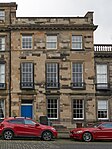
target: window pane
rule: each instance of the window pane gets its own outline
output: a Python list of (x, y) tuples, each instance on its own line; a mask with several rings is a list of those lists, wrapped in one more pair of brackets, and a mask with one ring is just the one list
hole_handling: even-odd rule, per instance
[(82, 100), (78, 100), (74, 99), (73, 102), (73, 118), (76, 119), (83, 119), (84, 117), (84, 101)]
[(107, 109), (107, 101), (103, 100), (99, 100), (98, 103), (98, 109)]
[(22, 80), (23, 78), (25, 82), (26, 79), (26, 83), (28, 81), (29, 82), (33, 81), (33, 64), (31, 63), (23, 63), (22, 66)]
[(5, 37), (0, 37), (0, 51), (4, 51), (5, 49)]
[(98, 114), (98, 118), (101, 119), (107, 119), (108, 115), (107, 117), (107, 111), (100, 111), (99, 109)]
[(98, 103), (98, 118), (101, 119), (107, 119), (108, 117), (108, 101), (106, 100), (99, 100)]
[(48, 118), (55, 119), (59, 118), (58, 117), (58, 99), (47, 99), (47, 112)]
[(82, 36), (74, 36), (73, 34), (72, 39), (72, 49), (82, 49)]
[(46, 64), (46, 71), (47, 69), (46, 74), (46, 78), (47, 80), (46, 79), (47, 85), (47, 87), (56, 87), (57, 88), (59, 83), (58, 82), (58, 64), (56, 63), (50, 63)]
[(0, 64), (0, 83), (5, 83), (5, 64)]
[(31, 49), (32, 47), (32, 36), (30, 35), (23, 35), (22, 38), (22, 48), (25, 49)]
[(107, 72), (107, 65), (106, 64), (102, 65), (104, 64), (99, 65), (101, 64), (97, 64), (97, 73), (100, 74), (106, 74)]
[(97, 73), (97, 87), (107, 87), (108, 80), (107, 79), (107, 65), (106, 64), (102, 65), (103, 64), (99, 65), (101, 64), (97, 64), (96, 68), (97, 70), (96, 69)]
[(34, 78), (33, 69), (33, 63), (26, 62), (28, 63), (22, 63), (21, 66), (21, 84), (22, 82), (23, 86), (28, 87), (33, 87), (33, 76)]
[(56, 49), (57, 47), (57, 36), (47, 36), (46, 41), (47, 42), (46, 45), (47, 49)]
[(73, 87), (83, 87), (83, 65), (80, 63), (73, 63), (72, 66), (72, 79)]
[(5, 18), (5, 12), (4, 11), (0, 11), (0, 20), (4, 20)]

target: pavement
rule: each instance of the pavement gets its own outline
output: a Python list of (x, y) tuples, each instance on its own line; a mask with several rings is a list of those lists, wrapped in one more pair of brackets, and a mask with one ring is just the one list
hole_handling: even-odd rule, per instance
[(8, 141), (10, 140), (6, 141), (8, 140), (0, 140), (0, 149), (59, 149), (59, 146), (57, 145), (52, 141), (38, 141), (34, 140), (36, 141), (30, 140), (14, 140)]
[[(51, 140), (53, 141), (42, 141), (38, 138), (15, 138), (12, 140), (2, 140), (2, 138), (0, 138), (0, 149), (62, 149), (61, 144), (66, 143), (70, 141), (69, 137), (69, 133), (65, 132), (59, 132), (58, 134), (58, 138), (56, 139)], [(65, 145), (64, 149), (65, 149), (66, 145)]]
[(112, 147), (112, 143), (111, 141), (107, 142), (87, 142), (77, 141), (69, 139), (57, 139), (50, 141), (42, 141), (38, 139), (23, 139), (19, 138), (21, 139), (5, 140), (1, 140), (0, 138), (0, 149), (111, 149)]
[(69, 139), (70, 137), (69, 136), (69, 132), (58, 132), (58, 138), (61, 139)]

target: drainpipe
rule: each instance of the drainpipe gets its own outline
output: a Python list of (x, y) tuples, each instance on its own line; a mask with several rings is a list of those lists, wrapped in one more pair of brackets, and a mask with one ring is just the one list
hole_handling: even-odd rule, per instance
[[(11, 29), (9, 29), (9, 117), (11, 117)], [(10, 7), (10, 15), (9, 13), (10, 17), (9, 16), (10, 20), (9, 27), (11, 24), (11, 5)]]

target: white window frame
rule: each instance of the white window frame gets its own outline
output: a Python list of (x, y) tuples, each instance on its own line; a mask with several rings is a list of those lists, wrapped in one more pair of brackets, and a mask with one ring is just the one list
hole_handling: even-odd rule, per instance
[[(59, 86), (58, 82), (59, 84), (59, 76), (58, 72), (59, 66), (58, 68), (58, 63), (47, 63), (46, 66), (46, 76), (47, 88), (58, 88)], [(51, 83), (51, 85), (50, 86), (47, 84)]]
[[(52, 111), (54, 109), (55, 110), (56, 109), (57, 111), (56, 115), (57, 113), (57, 117), (49, 117), (48, 115), (48, 119), (58, 119), (58, 113), (59, 103), (58, 98), (53, 98), (49, 97), (51, 98), (47, 98), (47, 116), (48, 114), (48, 109), (50, 109), (51, 111), (50, 115), (52, 115)], [(53, 100), (51, 101), (56, 100), (57, 101), (56, 105), (57, 103), (57, 108), (53, 108), (49, 107), (51, 108), (48, 108), (48, 100)]]
[[(73, 62), (72, 65), (72, 83), (75, 84), (76, 82), (76, 84), (80, 83), (78, 84), (82, 83), (82, 86), (78, 85), (79, 86), (74, 86), (73, 84), (73, 88), (80, 88), (84, 87), (83, 80), (83, 63), (77, 63)], [(81, 72), (80, 69), (80, 65), (81, 67)], [(79, 81), (76, 81), (77, 80)], [(80, 82), (80, 80), (81, 80), (81, 81)]]
[[(108, 120), (108, 109), (109, 111), (108, 107), (109, 109), (108, 104), (108, 100), (98, 100), (97, 103), (97, 114), (98, 120)], [(107, 113), (107, 117), (105, 118), (99, 118), (98, 115), (98, 111), (106, 111)], [(105, 106), (103, 102), (107, 103), (106, 104)], [(99, 107), (100, 105), (100, 109)], [(100, 103), (100, 104), (99, 105), (99, 103)]]
[(1, 64), (0, 62), (0, 83), (5, 83), (5, 64)]
[[(97, 81), (96, 79), (97, 83), (97, 88), (107, 88), (108, 86), (108, 75), (107, 68), (107, 64), (96, 64), (96, 70), (97, 76), (96, 74)], [(105, 73), (104, 71), (105, 69)]]
[[(3, 113), (4, 117), (1, 117), (1, 112), (0, 114), (0, 118), (5, 118), (5, 100), (4, 99), (0, 99), (0, 108), (1, 106), (0, 111), (3, 110)], [(3, 107), (2, 105), (3, 103)]]
[(46, 38), (46, 49), (57, 49), (57, 35), (47, 35)]
[(33, 45), (32, 46), (33, 42), (32, 35), (22, 35), (22, 49), (32, 49)]
[(26, 83), (25, 87), (23, 85), (22, 88), (23, 88), (27, 87), (25, 88), (31, 88), (32, 85), (30, 86), (29, 87), (27, 83), (31, 84), (29, 83), (33, 84), (34, 82), (34, 76), (33, 63), (31, 62), (24, 62), (22, 63), (21, 64), (21, 83), (24, 83), (22, 84)]
[(82, 48), (82, 35), (72, 35), (72, 49), (77, 50), (81, 50)]
[[(84, 101), (83, 99), (73, 99), (73, 120), (83, 120), (84, 118)], [(77, 110), (82, 110), (82, 115), (83, 117), (81, 118), (76, 118), (78, 117), (74, 118), (74, 112), (75, 108)], [(78, 102), (82, 101), (82, 108), (77, 108), (79, 107), (74, 108), (74, 101), (78, 101)], [(78, 105), (78, 104), (77, 103), (77, 105)], [(77, 112), (77, 114), (78, 114), (78, 113)], [(80, 113), (79, 112), (79, 114), (80, 114)]]
[(3, 20), (4, 22), (5, 18), (5, 11), (1, 10), (0, 11), (0, 20)]
[(0, 51), (5, 51), (5, 37), (0, 37)]

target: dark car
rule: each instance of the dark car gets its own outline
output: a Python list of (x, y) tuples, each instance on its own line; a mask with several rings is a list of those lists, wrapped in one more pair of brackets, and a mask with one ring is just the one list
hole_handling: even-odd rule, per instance
[(3, 120), (0, 124), (0, 135), (1, 135), (3, 139), (10, 140), (14, 138), (12, 137), (39, 137), (44, 140), (47, 141), (51, 140), (52, 138), (56, 138), (57, 136), (57, 130), (56, 132), (55, 128), (51, 127), (52, 126), (43, 125), (29, 118), (19, 117), (9, 117), (11, 118), (7, 118)]
[(73, 138), (78, 140), (82, 140), (88, 142), (94, 140), (111, 140), (112, 138), (112, 122), (103, 122), (101, 123), (97, 123), (90, 127), (84, 128), (76, 128), (70, 131), (70, 138)]

